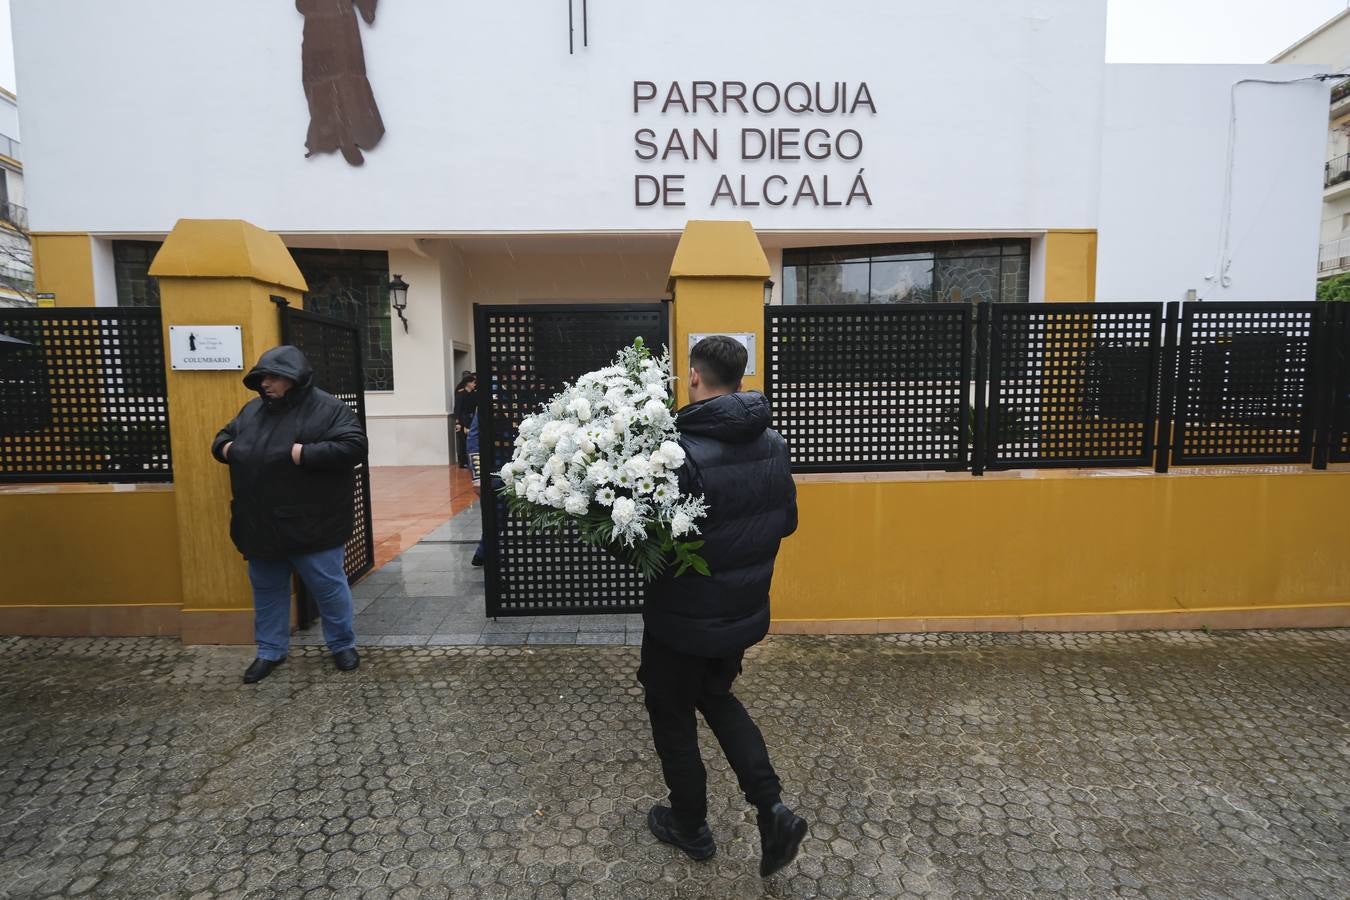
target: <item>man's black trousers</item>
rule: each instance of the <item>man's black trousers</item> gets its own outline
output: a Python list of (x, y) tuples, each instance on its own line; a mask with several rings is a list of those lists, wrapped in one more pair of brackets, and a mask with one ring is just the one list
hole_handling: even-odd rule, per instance
[(732, 684), (741, 671), (742, 652), (730, 657), (708, 658), (687, 655), (666, 647), (648, 633), (644, 633), (638, 678), (645, 690), (645, 703), (649, 713), (655, 745), (670, 794), (671, 807), (679, 824), (691, 830), (704, 822), (707, 815), (706, 774), (697, 743), (696, 710), (702, 713), (735, 773), (748, 802), (760, 810), (767, 810), (781, 799), (781, 784), (770, 762), (762, 734), (739, 700), (731, 692)]

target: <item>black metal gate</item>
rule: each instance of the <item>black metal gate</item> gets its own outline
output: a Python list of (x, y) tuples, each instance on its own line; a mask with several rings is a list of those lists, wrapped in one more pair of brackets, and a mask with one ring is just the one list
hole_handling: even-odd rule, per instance
[[(519, 422), (562, 389), (564, 383), (609, 363), (617, 351), (639, 336), (654, 350), (670, 344), (668, 306), (663, 303), (610, 304), (475, 306), (475, 327), (480, 399), (479, 416), (480, 451), (485, 471), (495, 471), (510, 459)], [(644, 598), (641, 580), (630, 568), (568, 536), (559, 537), (530, 535), (521, 521), (509, 516), (490, 476), (484, 478), (482, 505), (486, 579), (486, 615), (499, 616), (637, 612)]]
[[(297, 347), (303, 352), (314, 371), (313, 384), (345, 402), (358, 417), (363, 430), (367, 429), (364, 397), (364, 368), (359, 330), (354, 326), (340, 320), (294, 308), (281, 298), (273, 298), (279, 307), (283, 342)], [(351, 584), (374, 568), (374, 540), (372, 520), (370, 477), (368, 464), (362, 463), (356, 467), (354, 474), (355, 528), (345, 548), (344, 570)], [(318, 614), (311, 600), (300, 587), (300, 616), (302, 627)]]

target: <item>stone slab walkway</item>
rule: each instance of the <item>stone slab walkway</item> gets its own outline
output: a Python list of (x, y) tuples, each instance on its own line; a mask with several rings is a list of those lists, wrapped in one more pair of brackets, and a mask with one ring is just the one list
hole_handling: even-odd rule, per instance
[(711, 863), (694, 863), (646, 834), (644, 814), (664, 794), (634, 674), (638, 652), (632, 647), (429, 646), (369, 649), (359, 672), (337, 673), (320, 647), (301, 648), (271, 679), (251, 688), (238, 683), (250, 649), (186, 647), (171, 639), (0, 639), (0, 895), (8, 897), (701, 897), (963, 897), (1336, 898), (1350, 894), (1350, 631), (1067, 635), (949, 635), (773, 638), (751, 651), (737, 691), (762, 724), (791, 801), (813, 826), (796, 865), (766, 882), (757, 878), (755, 826), (708, 734), (702, 735), (710, 767), (710, 820), (720, 851)]

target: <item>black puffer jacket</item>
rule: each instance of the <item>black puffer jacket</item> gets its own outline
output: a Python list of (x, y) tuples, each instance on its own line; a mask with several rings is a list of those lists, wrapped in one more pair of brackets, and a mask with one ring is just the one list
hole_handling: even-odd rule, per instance
[[(367, 457), (367, 440), (354, 413), (345, 403), (312, 385), (312, 368), (298, 348), (286, 345), (268, 350), (244, 379), (244, 385), (259, 392), (216, 437), (211, 448), (216, 460), (229, 463), (232, 489), (231, 537), (241, 553), (248, 558), (273, 559), (345, 545), (353, 530), (353, 467)], [(281, 400), (272, 401), (261, 395), (261, 381), (267, 373), (291, 378), (296, 384)], [(302, 444), (301, 465), (295, 465), (290, 451), (295, 443)], [(228, 460), (221, 455), (224, 445), (231, 442)]]
[(653, 638), (679, 652), (706, 657), (730, 656), (762, 640), (770, 621), (769, 594), (775, 559), (781, 540), (794, 532), (797, 525), (796, 492), (785, 441), (770, 427), (770, 406), (763, 394), (746, 392), (720, 396), (683, 408), (677, 415), (677, 427), (688, 458), (680, 473), (680, 491), (705, 494), (710, 515), (701, 523), (702, 555), (711, 569), (710, 577), (690, 572), (679, 578), (668, 575), (648, 585), (643, 622)]

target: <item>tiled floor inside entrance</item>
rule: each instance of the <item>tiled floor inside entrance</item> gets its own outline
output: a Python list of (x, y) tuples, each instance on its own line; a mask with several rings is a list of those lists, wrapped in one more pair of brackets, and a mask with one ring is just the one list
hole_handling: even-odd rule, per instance
[[(641, 644), (641, 615), (535, 616), (494, 619), (486, 618), (483, 570), (470, 564), (480, 533), (480, 510), (466, 476), (461, 470), (440, 468), (372, 469), (377, 568), (353, 589), (359, 645), (406, 646), (442, 645)], [(296, 634), (294, 644), (323, 644), (321, 625), (316, 624)]]

